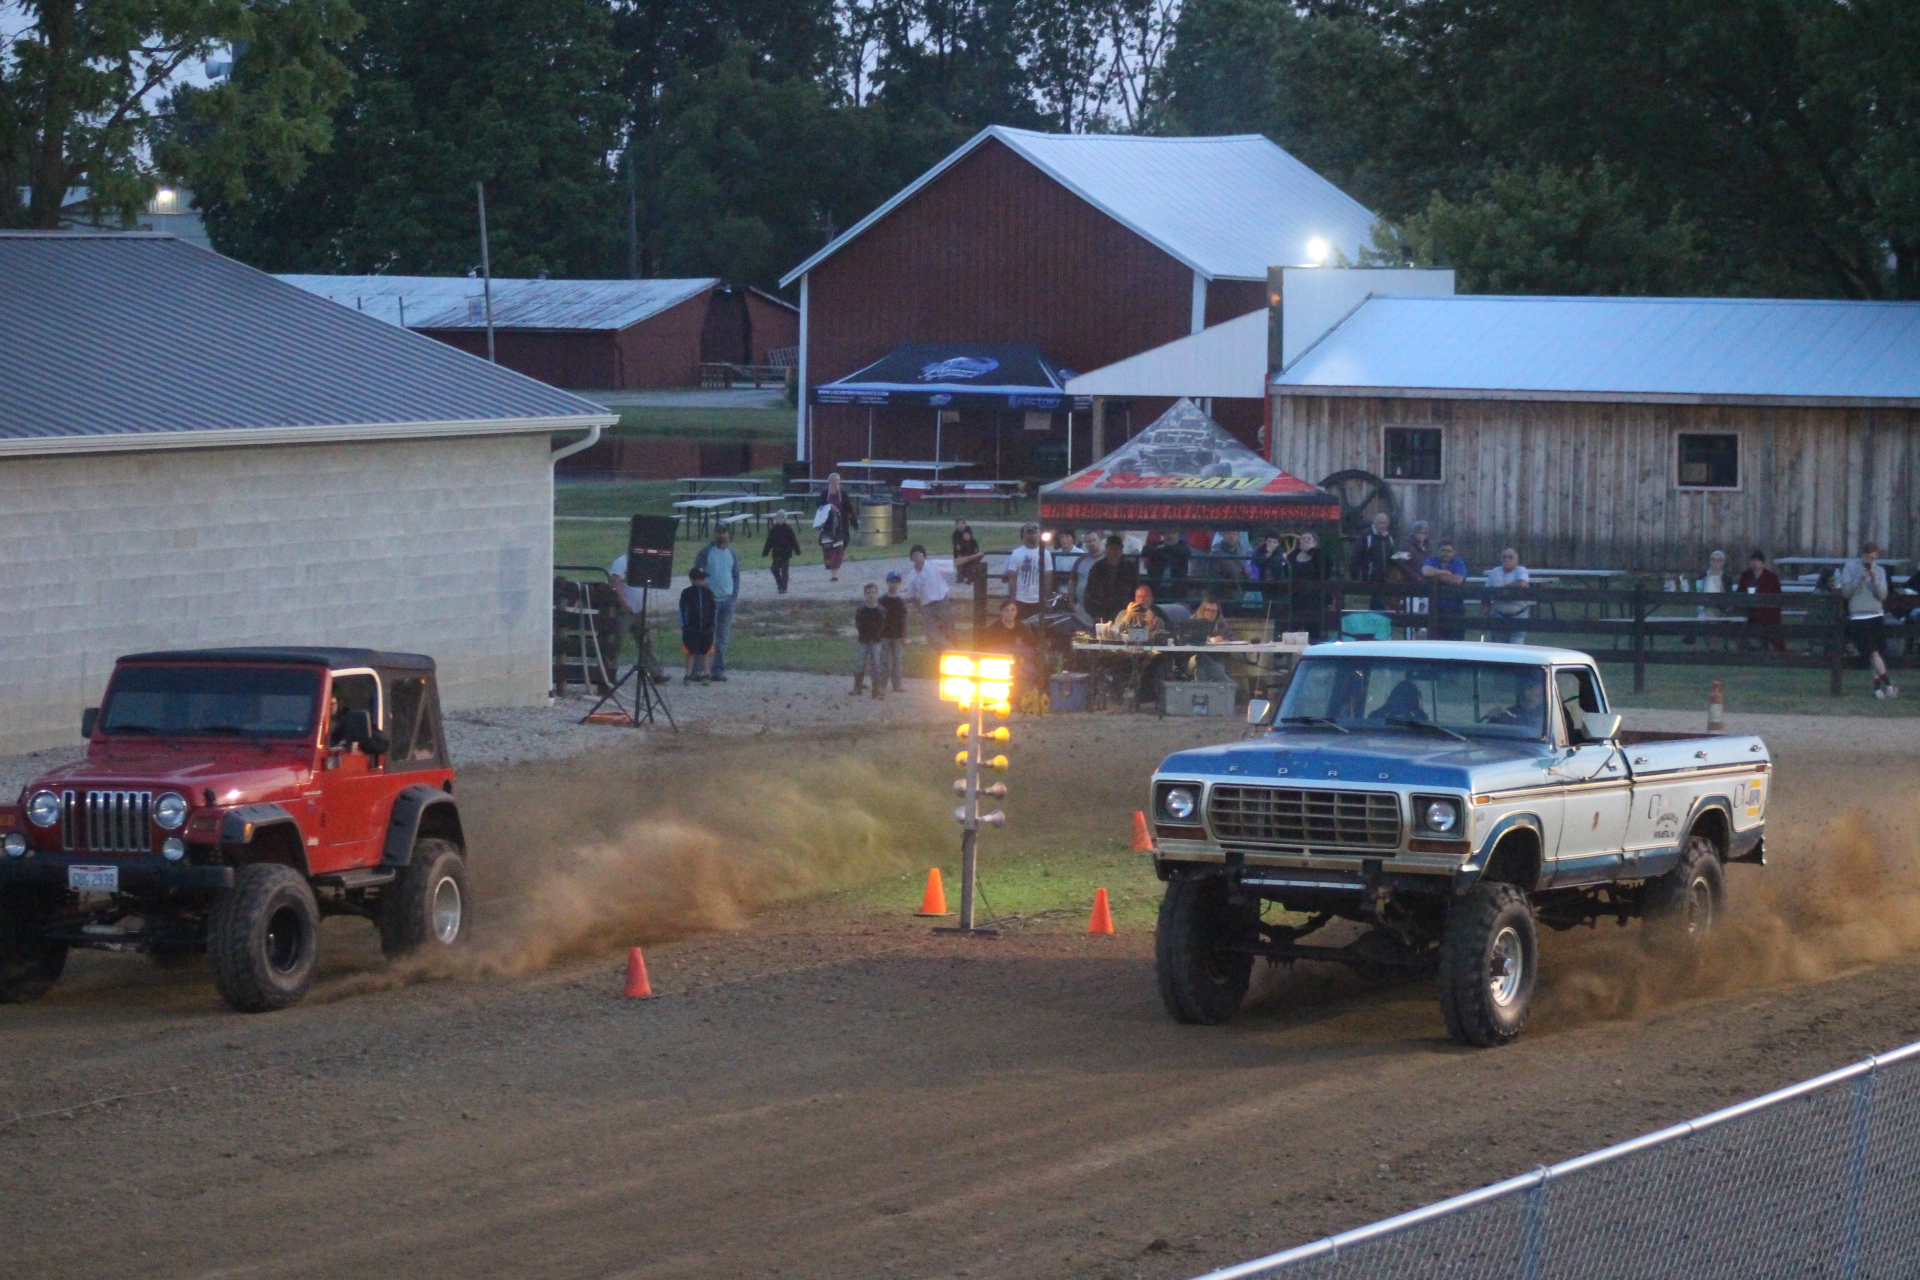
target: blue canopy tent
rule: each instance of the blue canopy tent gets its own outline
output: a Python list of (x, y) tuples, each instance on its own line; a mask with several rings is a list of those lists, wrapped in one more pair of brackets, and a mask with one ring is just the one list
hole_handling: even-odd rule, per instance
[(1061, 368), (1033, 344), (904, 343), (876, 361), (840, 379), (811, 389), (810, 402), (817, 405), (868, 405), (868, 455), (872, 453), (872, 408), (879, 406), (927, 407), (935, 411), (935, 460), (941, 461), (941, 410), (985, 409), (1042, 412), (1072, 411), (1091, 408), (1091, 397), (1069, 395), (1064, 385), (1074, 372)]

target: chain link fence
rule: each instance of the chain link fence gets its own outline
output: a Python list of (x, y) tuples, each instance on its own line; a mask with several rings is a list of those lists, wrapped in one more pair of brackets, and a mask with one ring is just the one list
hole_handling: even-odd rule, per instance
[(1746, 1280), (1754, 1276), (1880, 1280), (1920, 1276), (1920, 1044), (1915, 1044), (1720, 1112), (1286, 1252), (1212, 1273), (1201, 1280), (1396, 1280), (1491, 1280), (1635, 1280), (1684, 1276), (1694, 1280)]

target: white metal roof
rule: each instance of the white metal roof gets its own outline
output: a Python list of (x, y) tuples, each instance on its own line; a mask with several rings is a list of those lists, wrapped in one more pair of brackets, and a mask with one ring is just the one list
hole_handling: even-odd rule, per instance
[(1268, 312), (1263, 308), (1068, 380), (1066, 390), (1075, 395), (1130, 397), (1260, 398), (1268, 362)]
[(1206, 278), (1264, 279), (1268, 266), (1306, 263), (1308, 240), (1319, 237), (1353, 258), (1370, 237), (1375, 215), (1263, 136), (1175, 137), (1044, 133), (994, 126), (982, 131), (782, 279), (783, 287), (797, 280), (991, 138), (1000, 141), (1075, 194)]
[(1429, 659), (1535, 665), (1593, 664), (1591, 656), (1583, 652), (1557, 647), (1461, 641), (1339, 641), (1313, 645), (1305, 650), (1305, 657), (1338, 657), (1353, 656), (1393, 659)]
[(1464, 295), (1432, 298), (1372, 297), (1272, 381), (1279, 394), (1414, 394), (1456, 397), (1703, 401), (1920, 403), (1920, 304), (1801, 300), (1506, 297)]
[[(622, 280), (495, 279), (491, 283), (493, 322), (496, 329), (615, 330), (627, 328), (722, 283), (716, 278)], [(284, 275), (278, 279), (393, 324), (403, 320), (407, 328), (484, 329), (483, 283), (479, 278), (370, 275)]]

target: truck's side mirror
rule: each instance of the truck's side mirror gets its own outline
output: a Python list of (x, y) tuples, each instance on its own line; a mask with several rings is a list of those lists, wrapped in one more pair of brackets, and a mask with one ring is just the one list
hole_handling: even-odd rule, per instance
[(1612, 741), (1618, 735), (1623, 718), (1617, 714), (1588, 713), (1584, 718), (1584, 731), (1581, 736), (1582, 741), (1600, 743)]
[(1271, 725), (1278, 709), (1278, 704), (1267, 699), (1253, 698), (1248, 702), (1247, 717), (1249, 725), (1255, 727), (1266, 727)]
[(98, 720), (100, 708), (96, 707), (90, 707), (83, 710), (81, 721), (81, 735), (83, 739), (90, 740), (94, 735)]
[(376, 731), (373, 726), (372, 713), (366, 709), (341, 711), (336, 736), (337, 745), (358, 748), (370, 755), (381, 755), (388, 753), (391, 744), (387, 736)]

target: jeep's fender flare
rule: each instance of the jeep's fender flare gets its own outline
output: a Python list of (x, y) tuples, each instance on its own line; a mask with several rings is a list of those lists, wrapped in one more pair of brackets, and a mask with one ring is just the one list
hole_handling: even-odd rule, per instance
[(1497, 823), (1477, 849), (1454, 874), (1453, 891), (1456, 896), (1466, 894), (1477, 884), (1501, 842), (1516, 830), (1531, 830), (1540, 848), (1539, 865), (1535, 867), (1534, 883), (1518, 886), (1525, 892), (1532, 892), (1539, 887), (1539, 881), (1545, 870), (1545, 826), (1536, 814), (1522, 812), (1507, 815)]
[(457, 807), (451, 793), (423, 784), (414, 784), (407, 787), (395, 798), (383, 847), (382, 866), (396, 868), (409, 866), (414, 845), (424, 828), (427, 834), (448, 839), (465, 853), (465, 842)]
[(228, 861), (238, 865), (254, 862), (281, 862), (292, 867), (304, 876), (309, 873), (304, 835), (295, 816), (279, 804), (257, 803), (238, 806), (225, 812), (220, 819), (219, 838), (220, 849)]

